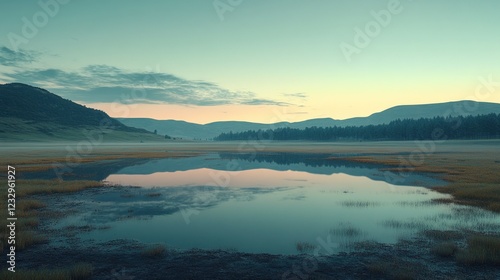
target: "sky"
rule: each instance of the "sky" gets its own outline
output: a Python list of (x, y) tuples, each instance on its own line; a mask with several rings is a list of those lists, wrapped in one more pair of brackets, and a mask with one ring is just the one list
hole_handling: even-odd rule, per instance
[(93, 0), (41, 0), (37, 1), (0, 1), (0, 83), (20, 82), (44, 88), (58, 95), (89, 107), (100, 109), (114, 117), (140, 117), (183, 120), (198, 123), (233, 120), (267, 123), (329, 117), (339, 119), (369, 115), (397, 105), (434, 103), (461, 100), (471, 100), (500, 103), (500, 1), (430, 0), (318, 0), (314, 1), (284, 0), (186, 0), (171, 1)]

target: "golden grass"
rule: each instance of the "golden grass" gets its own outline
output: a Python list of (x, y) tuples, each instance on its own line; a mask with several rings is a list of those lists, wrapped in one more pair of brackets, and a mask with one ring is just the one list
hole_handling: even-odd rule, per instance
[(24, 197), (29, 195), (38, 194), (67, 193), (81, 191), (90, 188), (102, 187), (104, 184), (100, 182), (94, 181), (81, 180), (75, 181), (51, 180), (18, 180), (16, 184), (17, 186), (17, 196)]
[(46, 207), (46, 205), (42, 202), (38, 200), (30, 199), (23, 199), (19, 201), (16, 206), (16, 210), (19, 211), (24, 212), (38, 209)]
[[(170, 158), (194, 156), (200, 154), (195, 152), (187, 152), (183, 151), (171, 152), (166, 152), (165, 150), (157, 151), (138, 151), (127, 152), (121, 151), (111, 151), (101, 152), (97, 151), (89, 154), (82, 154), (79, 158), (71, 157), (71, 163), (80, 164), (89, 163), (107, 160), (151, 158), (151, 159), (160, 158)], [(29, 172), (49, 170), (53, 168), (53, 165), (59, 163), (64, 165), (67, 161), (66, 154), (56, 151), (51, 155), (46, 152), (38, 154), (28, 155), (19, 158), (17, 154), (11, 161), (0, 161), (0, 165), (8, 166), (7, 165), (15, 166), (17, 172)]]
[(34, 280), (79, 280), (90, 279), (92, 275), (93, 268), (91, 264), (85, 263), (79, 263), (67, 268), (49, 269), (27, 270), (23, 269), (19, 270), (14, 273), (4, 270), (0, 273), (0, 279), (11, 280), (27, 280), (25, 279)]
[(313, 252), (316, 248), (316, 245), (313, 244), (308, 242), (297, 242), (296, 245), (296, 250), (300, 253), (309, 253)]
[(447, 241), (459, 239), (463, 237), (463, 234), (457, 231), (453, 231), (447, 230), (444, 231), (440, 230), (425, 230), (423, 233), (426, 237), (434, 239), (434, 240)]
[(500, 237), (494, 236), (486, 236), (482, 235), (480, 236), (473, 236), (468, 239), (467, 244), (467, 248), (458, 252), (456, 256), (457, 261), (465, 264), (472, 265), (500, 265)]
[(16, 250), (23, 250), (33, 245), (40, 244), (48, 242), (48, 239), (44, 236), (38, 234), (32, 231), (19, 231), (16, 235)]
[[(47, 242), (47, 237), (37, 234), (36, 230), (39, 224), (39, 219), (41, 215), (39, 209), (46, 207), (44, 203), (38, 200), (29, 198), (30, 195), (41, 194), (66, 193), (79, 191), (90, 188), (100, 187), (104, 184), (94, 181), (73, 181), (51, 180), (16, 180), (16, 210), (15, 214), (18, 219), (16, 222), (16, 249), (21, 250), (28, 248), (30, 246)], [(9, 232), (8, 228), (4, 226), (0, 228), (0, 251), (7, 247), (11, 247), (7, 243)], [(2, 187), (3, 194), (0, 204), (1, 209), (7, 209), (6, 201), (7, 191)], [(5, 221), (7, 217), (7, 211), (0, 211), (0, 219)]]
[(448, 185), (436, 187), (435, 190), (444, 193), (451, 194), (453, 197), (452, 202), (465, 205), (477, 206), (492, 211), (500, 213), (500, 165), (494, 160), (500, 158), (500, 154), (494, 150), (493, 152), (463, 153), (430, 154), (425, 156), (424, 161), (420, 164), (409, 165), (408, 156), (396, 155), (381, 155), (357, 157), (346, 157), (341, 159), (355, 162), (387, 165), (392, 167), (384, 169), (399, 173), (409, 173), (413, 172), (426, 173), (431, 173), (450, 183)]

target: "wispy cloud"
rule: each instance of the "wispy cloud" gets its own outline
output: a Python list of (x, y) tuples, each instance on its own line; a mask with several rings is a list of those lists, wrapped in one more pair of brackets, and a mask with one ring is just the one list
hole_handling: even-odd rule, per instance
[(2, 46), (0, 49), (0, 64), (6, 66), (19, 66), (23, 64), (35, 62), (40, 55), (40, 53), (34, 51), (30, 51), (19, 49), (21, 50), (15, 51), (8, 48), (9, 47)]
[(307, 98), (307, 94), (303, 93), (284, 93), (286, 94), (282, 94), (287, 97), (298, 98), (304, 99)]
[(258, 98), (255, 93), (243, 91), (234, 91), (222, 88), (216, 84), (205, 81), (191, 80), (184, 79), (171, 74), (147, 71), (141, 72), (132, 72), (108, 65), (91, 65), (75, 71), (65, 71), (58, 69), (43, 69), (17, 70), (12, 73), (4, 74), (8, 77), (20, 82), (30, 83), (50, 89), (57, 89), (56, 93), (60, 94), (67, 98), (84, 103), (115, 102), (127, 104), (134, 103), (161, 103), (204, 106), (232, 104), (261, 105), (274, 105), (283, 106), (289, 103), (268, 99)]

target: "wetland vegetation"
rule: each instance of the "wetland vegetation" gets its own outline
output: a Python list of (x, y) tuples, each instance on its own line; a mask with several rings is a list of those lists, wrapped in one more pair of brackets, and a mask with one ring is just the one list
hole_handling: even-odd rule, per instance
[[(173, 145), (167, 148), (162, 144), (127, 148), (121, 159), (119, 146), (99, 149), (85, 157), (74, 168), (76, 174), (67, 173), (60, 179), (44, 175), (54, 173), (53, 164), (62, 161), (65, 152), (56, 147), (44, 147), (34, 154), (23, 148), (9, 149), (10, 156), (1, 163), (16, 165), (21, 175), (18, 181), (19, 253), (26, 269), (15, 277), (30, 277), (35, 274), (60, 279), (104, 278), (110, 275), (122, 273), (118, 264), (104, 266), (91, 259), (127, 253), (124, 258), (139, 257), (157, 269), (163, 264), (176, 262), (208, 264), (210, 256), (218, 255), (217, 267), (225, 267), (228, 260), (234, 258), (252, 260), (254, 275), (278, 278), (304, 259), (314, 257), (321, 268), (310, 273), (311, 277), (321, 278), (327, 265), (341, 256), (351, 275), (373, 274), (389, 278), (399, 278), (398, 267), (404, 264), (416, 272), (409, 278), (419, 278), (423, 275), (461, 275), (465, 277), (477, 275), (498, 275), (499, 251), (499, 223), (495, 199), (488, 194), (498, 192), (498, 166), (494, 165), (498, 155), (489, 149), (496, 141), (451, 142), (437, 146), (434, 153), (425, 154), (425, 159), (420, 165), (401, 165), (401, 157), (408, 158), (415, 149), (414, 143), (403, 143), (391, 148), (382, 143), (364, 144), (333, 144), (285, 143), (281, 145), (269, 145), (257, 154), (239, 153), (236, 146), (218, 143), (195, 145), (190, 143)], [(180, 227), (197, 229), (199, 220), (220, 223), (211, 213), (252, 213), (249, 205), (260, 201), (279, 205), (278, 197), (297, 206), (311, 200), (314, 182), (331, 187), (318, 189), (318, 198), (341, 198), (330, 202), (328, 212), (348, 211), (345, 220), (334, 218), (337, 214), (330, 215), (330, 223), (324, 223), (324, 231), (311, 232), (311, 238), (305, 238), (308, 234), (296, 234), (288, 241), (289, 251), (281, 249), (269, 255), (270, 251), (250, 252), (238, 243), (245, 239), (235, 239), (233, 244), (223, 242), (212, 248), (201, 243), (192, 247), (173, 242), (177, 238), (159, 240), (137, 237), (131, 239), (107, 238), (126, 225), (143, 227), (165, 216), (180, 221), (169, 224), (182, 235), (190, 231), (178, 231)], [(376, 239), (374, 233), (355, 221), (356, 213), (382, 215), (372, 227), (399, 233), (392, 240)], [(376, 192), (367, 195), (357, 196), (364, 188), (337, 176), (337, 183), (324, 181), (328, 174), (350, 174), (356, 178), (368, 178), (360, 183)], [(191, 171), (203, 167), (211, 169), (222, 181), (228, 173), (232, 181), (224, 186), (205, 180), (191, 180), (204, 174)], [(390, 217), (383, 209), (398, 209), (397, 213), (424, 212), (434, 208), (437, 212), (414, 218)], [(266, 175), (277, 180), (253, 180), (248, 185), (245, 174), (255, 179), (251, 171), (263, 167), (275, 171)], [(58, 259), (72, 250), (83, 261), (78, 264), (74, 258), (49, 266), (45, 261)], [(132, 179), (135, 175), (144, 183), (152, 180), (150, 185), (120, 184), (105, 179)], [(129, 276), (146, 275), (137, 266), (126, 261)], [(406, 179), (394, 185), (387, 185), (387, 171)], [(275, 264), (277, 268), (264, 275), (264, 266), (259, 266), (259, 260)], [(298, 224), (304, 213), (285, 210)], [(383, 258), (388, 252), (403, 254), (398, 260)], [(170, 187), (160, 187), (168, 178), (177, 180)], [(44, 261), (34, 256), (53, 249)], [(2, 232), (2, 249), (5, 253), (7, 232)], [(322, 242), (339, 243), (334, 247), (321, 247)], [(376, 185), (387, 187), (378, 197)], [(415, 260), (409, 249), (423, 255)], [(158, 180), (148, 176), (167, 172)], [(328, 215), (315, 215), (315, 220), (324, 220)], [(231, 235), (242, 237), (241, 233), (233, 232), (226, 236), (227, 241)], [(439, 273), (436, 262), (447, 268)], [(408, 195), (399, 197), (394, 195), (403, 190)], [(239, 269), (250, 264), (238, 261)], [(84, 250), (92, 250), (88, 257), (83, 257)], [(294, 153), (288, 157), (283, 153), (292, 149)], [(278, 174), (288, 174), (284, 177), (271, 177)], [(208, 234), (203, 239), (213, 242)], [(310, 191), (303, 192), (308, 183)], [(264, 248), (277, 241), (271, 240)], [(258, 232), (249, 233), (258, 238)], [(297, 175), (286, 170), (296, 170)]]

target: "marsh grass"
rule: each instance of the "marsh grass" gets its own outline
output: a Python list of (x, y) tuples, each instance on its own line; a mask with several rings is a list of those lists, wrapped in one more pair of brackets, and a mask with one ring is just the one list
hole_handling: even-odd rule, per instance
[[(0, 165), (11, 165), (16, 166), (16, 171), (24, 172), (28, 172), (49, 170), (54, 168), (54, 164), (59, 163), (68, 162), (66, 157), (67, 151), (54, 150), (52, 154), (46, 151), (42, 151), (38, 153), (31, 151), (27, 154), (23, 154), (17, 153), (13, 155), (10, 161), (0, 160)], [(201, 154), (196, 152), (177, 151), (167, 152), (154, 149), (149, 151), (143, 150), (128, 152), (122, 150), (118, 151), (114, 150), (108, 151), (97, 150), (90, 154), (79, 157), (77, 163), (81, 164), (97, 162), (107, 160), (132, 159), (141, 159), (148, 158), (152, 159), (159, 158), (174, 158), (195, 156)]]
[(313, 252), (316, 248), (317, 247), (315, 244), (308, 242), (297, 242), (295, 246), (297, 251), (300, 253), (309, 253)]
[(435, 188), (439, 192), (450, 194), (454, 197), (450, 201), (448, 200), (442, 202), (453, 202), (459, 204), (477, 206), (500, 214), (500, 165), (496, 163), (499, 153), (495, 150), (478, 152), (473, 154), (455, 151), (450, 153), (434, 154), (426, 155), (425, 160), (423, 164), (412, 166), (403, 166), (400, 158), (400, 154), (393, 155), (383, 154), (373, 156), (351, 157), (344, 158), (344, 160), (366, 163), (381, 164), (391, 166), (388, 170), (398, 173), (401, 172), (408, 172), (431, 173), (449, 182), (448, 185)]
[(44, 236), (36, 233), (37, 232), (31, 231), (19, 231), (17, 235), (16, 236), (16, 249), (21, 250), (23, 250), (29, 247), (38, 244), (48, 243), (48, 239)]
[(432, 200), (427, 200), (429, 201), (400, 201), (394, 202), (394, 204), (399, 206), (406, 207), (416, 207), (416, 208), (420, 207), (424, 207), (431, 206), (436, 204), (438, 203)]
[[(383, 279), (408, 280), (417, 279), (417, 277), (420, 273), (419, 268), (415, 265), (411, 263), (398, 261), (399, 260), (379, 260), (366, 265), (366, 267), (370, 273), (374, 276), (383, 276)], [(377, 277), (373, 279), (378, 279)]]
[(17, 183), (18, 188), (17, 191), (17, 196), (24, 197), (29, 195), (40, 194), (68, 193), (76, 192), (91, 188), (103, 187), (105, 185), (103, 183), (95, 181), (87, 181), (85, 180), (77, 181), (49, 180), (18, 180)]
[(458, 250), (459, 249), (457, 245), (453, 242), (443, 242), (436, 245), (431, 248), (431, 253), (432, 253), (438, 256), (447, 258), (452, 257), (453, 257)]
[[(103, 187), (102, 183), (94, 181), (73, 181), (51, 180), (16, 180), (16, 197), (17, 199), (15, 216), (19, 218), (16, 224), (16, 249), (23, 250), (29, 247), (37, 244), (46, 243), (48, 239), (45, 236), (38, 234), (36, 230), (39, 225), (40, 217), (47, 218), (59, 218), (64, 216), (64, 213), (46, 213), (40, 210), (46, 207), (46, 204), (39, 200), (30, 198), (32, 195), (76, 192), (90, 188)], [(4, 226), (0, 228), (0, 251), (3, 251), (5, 247), (8, 247), (7, 242), (9, 234), (8, 228)], [(6, 202), (6, 192), (1, 196), (5, 198), (0, 201), (0, 206), (3, 210), (7, 208)], [(7, 211), (0, 211), (0, 219), (6, 220), (7, 216)]]
[(27, 199), (20, 199), (16, 206), (16, 210), (22, 212), (29, 212), (27, 211), (35, 210), (46, 207), (46, 204), (40, 201), (41, 200)]
[[(455, 202), (467, 202), (468, 205), (479, 206), (495, 212), (500, 212), (500, 183), (496, 183), (492, 184), (488, 183), (456, 183), (450, 186), (439, 188), (440, 191), (447, 192), (454, 196)], [(500, 177), (500, 175), (496, 176)]]
[(366, 201), (343, 201), (339, 203), (341, 206), (348, 207), (360, 208), (373, 207), (379, 206), (382, 204), (378, 202)]
[(461, 232), (448, 230), (426, 230), (422, 232), (426, 237), (431, 238), (435, 240), (442, 241), (448, 241), (460, 239), (464, 238), (464, 236)]
[(331, 234), (336, 236), (352, 238), (354, 237), (358, 237), (362, 235), (362, 231), (361, 230), (351, 226), (345, 226), (343, 227), (335, 228), (330, 230), (330, 232)]
[(92, 275), (93, 269), (92, 265), (87, 263), (79, 263), (67, 268), (47, 269), (29, 270), (21, 269), (23, 270), (18, 270), (14, 273), (4, 270), (0, 273), (0, 279), (11, 280), (27, 280), (25, 279), (34, 280), (44, 280), (48, 279), (53, 280), (79, 280), (90, 279)]
[(161, 195), (161, 193), (149, 193), (145, 195), (148, 197), (160, 197)]
[(471, 265), (500, 265), (500, 237), (494, 236), (477, 235), (468, 238), (467, 243), (467, 247), (463, 250), (458, 251), (456, 255), (456, 260), (461, 263)]
[(423, 230), (427, 229), (431, 226), (421, 221), (409, 221), (407, 222), (403, 221), (391, 220), (386, 220), (388, 221), (383, 221), (381, 224), (386, 227), (397, 229), (406, 229), (419, 230)]
[(18, 220), (17, 223), (21, 229), (27, 229), (29, 230), (38, 228), (39, 224), (40, 223), (38, 218), (36, 217), (30, 217), (32, 218), (27, 218)]
[(150, 246), (144, 249), (141, 253), (142, 256), (150, 258), (160, 258), (164, 256), (167, 250), (166, 251), (166, 247), (160, 244), (156, 245)]

